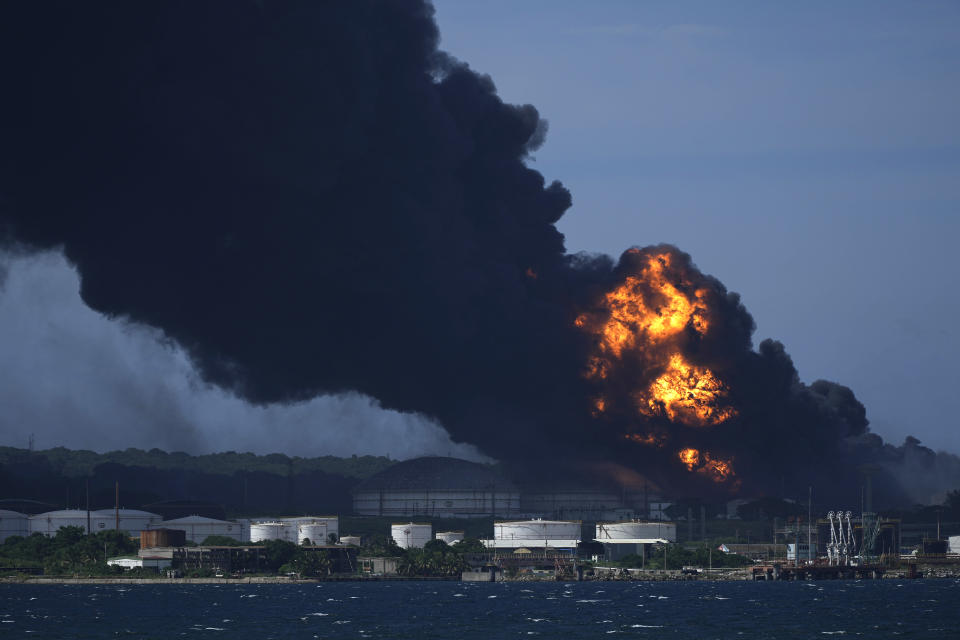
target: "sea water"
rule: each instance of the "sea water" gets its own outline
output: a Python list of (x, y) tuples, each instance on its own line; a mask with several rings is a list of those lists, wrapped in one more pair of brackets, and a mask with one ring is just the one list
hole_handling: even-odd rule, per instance
[(564, 640), (616, 636), (643, 638), (762, 638), (766, 639), (846, 637), (887, 638), (960, 638), (960, 581), (956, 580), (888, 580), (804, 582), (551, 582), (467, 583), (422, 581), (289, 584), (0, 585), (0, 638), (188, 638), (275, 639), (286, 638), (473, 639), (546, 637)]

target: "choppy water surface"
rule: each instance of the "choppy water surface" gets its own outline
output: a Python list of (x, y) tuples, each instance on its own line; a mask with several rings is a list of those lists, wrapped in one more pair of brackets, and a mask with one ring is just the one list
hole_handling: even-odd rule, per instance
[(769, 583), (736, 582), (724, 583), (511, 583), (489, 584), (439, 582), (328, 583), (305, 585), (0, 585), (0, 638), (275, 638), (436, 638), (461, 640), (539, 636), (568, 639), (605, 637), (612, 634), (646, 638), (822, 638), (829, 636), (960, 638), (960, 580)]

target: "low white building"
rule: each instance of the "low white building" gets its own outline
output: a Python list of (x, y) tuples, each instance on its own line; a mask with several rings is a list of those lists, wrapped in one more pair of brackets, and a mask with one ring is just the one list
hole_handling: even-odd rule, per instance
[(119, 566), (125, 569), (142, 568), (151, 568), (162, 569), (171, 567), (172, 559), (163, 557), (139, 556), (124, 556), (107, 559), (107, 564), (113, 566)]
[(953, 554), (960, 554), (960, 534), (955, 536), (950, 536), (948, 539), (948, 553)]

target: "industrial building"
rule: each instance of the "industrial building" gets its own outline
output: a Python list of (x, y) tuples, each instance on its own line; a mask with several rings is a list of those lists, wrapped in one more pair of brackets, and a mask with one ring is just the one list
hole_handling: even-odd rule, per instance
[(596, 534), (595, 541), (603, 545), (605, 558), (609, 560), (618, 560), (627, 555), (633, 554), (643, 556), (646, 551), (647, 545), (670, 542), (676, 542), (677, 538), (676, 524), (672, 522), (631, 520), (627, 521), (599, 523), (596, 526)]
[(420, 516), (453, 517), (512, 516), (520, 513), (520, 493), (514, 485), (486, 465), (448, 457), (424, 457), (398, 463), (366, 479), (357, 486), (353, 493), (354, 512), (361, 515), (404, 517)]
[(530, 520), (494, 522), (494, 539), (481, 541), (488, 549), (510, 549), (531, 548), (576, 549), (582, 538), (582, 523), (578, 521), (565, 521), (534, 519)]
[(432, 525), (429, 523), (400, 523), (392, 524), (391, 529), (391, 536), (394, 541), (399, 547), (404, 549), (417, 548), (423, 548), (429, 541), (433, 539), (432, 532)]

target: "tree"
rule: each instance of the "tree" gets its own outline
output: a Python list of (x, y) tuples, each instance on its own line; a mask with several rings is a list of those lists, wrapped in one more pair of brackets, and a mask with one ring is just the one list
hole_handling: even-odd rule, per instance
[(444, 553), (449, 550), (449, 546), (444, 540), (435, 539), (427, 542), (424, 546), (424, 552), (431, 553)]
[(264, 558), (266, 567), (272, 572), (277, 572), (282, 566), (290, 563), (297, 557), (298, 551), (298, 547), (294, 543), (280, 540), (270, 540), (263, 543), (264, 549)]
[(237, 540), (229, 536), (217, 535), (209, 535), (202, 541), (201, 546), (244, 546), (246, 543)]

